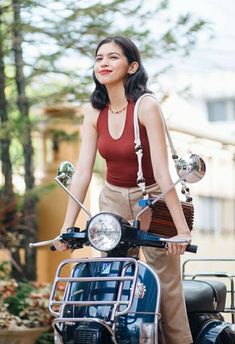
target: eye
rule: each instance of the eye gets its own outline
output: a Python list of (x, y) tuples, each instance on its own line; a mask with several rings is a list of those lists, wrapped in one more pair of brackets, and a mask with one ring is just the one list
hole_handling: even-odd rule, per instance
[(114, 59), (118, 59), (118, 56), (116, 55), (111, 55), (111, 57), (109, 58)]
[(100, 57), (96, 57), (95, 61), (98, 62), (102, 60), (102, 58)]

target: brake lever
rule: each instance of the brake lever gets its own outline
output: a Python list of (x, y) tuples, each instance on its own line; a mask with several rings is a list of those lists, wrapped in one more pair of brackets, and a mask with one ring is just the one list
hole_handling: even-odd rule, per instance
[[(52, 239), (44, 241), (33, 243), (29, 243), (29, 246), (30, 248), (44, 246), (51, 245), (51, 247), (50, 247), (53, 251), (52, 246), (54, 246), (50, 244), (52, 244), (56, 241), (60, 241), (63, 242), (64, 236), (64, 235), (76, 233), (82, 233), (78, 227), (70, 227), (66, 230), (68, 230), (68, 233), (64, 233), (59, 235)], [(67, 239), (67, 237), (64, 238)]]
[(31, 248), (35, 247), (46, 246), (52, 244), (54, 244), (52, 243), (61, 239), (61, 236), (60, 235), (52, 239), (45, 241), (38, 242), (34, 243), (29, 243), (29, 247)]

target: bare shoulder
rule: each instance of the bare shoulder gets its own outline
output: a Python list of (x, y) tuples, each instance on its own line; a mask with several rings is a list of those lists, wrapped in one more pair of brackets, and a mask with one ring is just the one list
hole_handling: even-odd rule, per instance
[(94, 108), (90, 103), (87, 103), (83, 105), (84, 121), (86, 123), (90, 123), (96, 126), (97, 119), (100, 112), (100, 110)]
[(161, 108), (159, 103), (157, 99), (150, 94), (149, 96), (145, 96), (142, 100), (140, 104), (139, 111), (139, 119), (141, 123), (145, 125), (147, 120), (147, 122), (152, 121), (158, 119), (156, 118), (161, 119)]
[(139, 116), (140, 122), (145, 122), (145, 120), (146, 118), (155, 117), (161, 116), (161, 107), (156, 97), (155, 97), (150, 94), (149, 95), (149, 96), (144, 97), (141, 102), (140, 104), (139, 111)]

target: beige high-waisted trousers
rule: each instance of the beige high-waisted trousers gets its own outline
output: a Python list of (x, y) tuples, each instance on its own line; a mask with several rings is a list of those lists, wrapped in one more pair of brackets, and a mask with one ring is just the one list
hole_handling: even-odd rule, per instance
[[(145, 247), (143, 249), (146, 261), (156, 272), (160, 278), (162, 295), (161, 300), (161, 311), (163, 323), (163, 329), (167, 344), (188, 344), (192, 343), (191, 333), (189, 328), (184, 299), (181, 280), (180, 261), (180, 257), (176, 256), (167, 256), (163, 249)], [(118, 187), (105, 182), (105, 185), (101, 191), (99, 199), (100, 211), (109, 211), (117, 214), (128, 220), (132, 220), (141, 209), (137, 202), (142, 196), (139, 187), (128, 188)], [(141, 228), (145, 229), (148, 228), (151, 211), (145, 212), (141, 218)], [(147, 188), (147, 191), (152, 194), (156, 194), (160, 192), (159, 188), (156, 184)]]

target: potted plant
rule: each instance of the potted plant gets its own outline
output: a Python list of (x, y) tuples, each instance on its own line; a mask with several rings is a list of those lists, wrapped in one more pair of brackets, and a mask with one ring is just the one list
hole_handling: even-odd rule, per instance
[(31, 344), (35, 343), (37, 338), (44, 332), (50, 330), (51, 320), (51, 316), (48, 309), (48, 301), (50, 293), (50, 285), (46, 283), (31, 282), (27, 281), (23, 282), (18, 282), (10, 276), (10, 266), (9, 262), (3, 262), (0, 266), (0, 344), (4, 344), (8, 342), (12, 344)]

